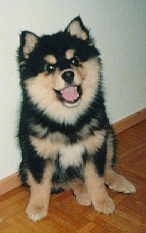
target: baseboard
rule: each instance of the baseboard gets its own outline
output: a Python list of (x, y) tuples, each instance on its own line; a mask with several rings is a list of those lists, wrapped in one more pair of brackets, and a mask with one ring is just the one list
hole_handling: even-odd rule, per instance
[[(116, 132), (116, 134), (118, 134), (139, 123), (146, 119), (146, 108), (143, 109), (133, 114), (113, 124), (113, 126)], [(11, 190), (20, 186), (21, 186), (21, 184), (20, 180), (18, 176), (18, 173), (15, 173), (1, 180), (0, 181), (0, 195), (1, 195)]]
[(117, 122), (116, 121), (113, 125), (114, 130), (115, 129), (116, 134), (118, 134), (128, 129), (141, 122), (144, 120), (146, 120), (146, 108), (145, 108), (141, 110)]
[(21, 184), (20, 180), (18, 176), (18, 173), (15, 173), (1, 180), (0, 181), (0, 195), (2, 195), (13, 189), (18, 187), (22, 185)]

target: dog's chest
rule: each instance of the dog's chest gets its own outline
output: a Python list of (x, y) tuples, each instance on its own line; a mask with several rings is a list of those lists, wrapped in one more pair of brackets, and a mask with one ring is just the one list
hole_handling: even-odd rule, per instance
[(81, 164), (82, 164), (82, 155), (83, 155), (85, 151), (85, 147), (81, 141), (78, 142), (73, 144), (69, 142), (68, 138), (65, 136), (59, 133), (55, 133), (48, 136), (44, 138), (39, 138), (34, 136), (30, 136), (30, 139), (31, 143), (37, 152), (37, 154), (45, 159), (50, 159), (55, 161), (59, 154), (59, 162), (61, 167), (66, 168), (70, 166), (77, 166)]
[[(76, 134), (77, 136), (75, 137), (75, 132), (72, 132), (73, 137), (69, 137), (69, 134), (62, 134), (64, 133), (58, 131), (51, 133), (44, 137), (30, 136), (30, 141), (33, 146), (37, 152), (37, 154), (45, 159), (50, 159), (55, 161), (58, 157), (59, 155), (59, 159), (58, 161), (63, 168), (68, 168), (66, 167), (72, 166), (76, 167), (83, 164), (83, 156), (85, 152), (89, 154), (94, 154), (101, 146), (104, 140), (105, 132), (102, 130), (95, 130), (94, 133), (90, 134), (88, 128), (86, 127)], [(74, 142), (73, 143), (72, 138), (74, 138)]]
[(60, 165), (64, 168), (68, 168), (66, 167), (72, 166), (77, 167), (81, 165), (83, 161), (82, 160), (82, 155), (84, 154), (85, 150), (84, 146), (80, 143), (81, 144), (68, 145), (60, 149), (59, 154), (59, 159)]

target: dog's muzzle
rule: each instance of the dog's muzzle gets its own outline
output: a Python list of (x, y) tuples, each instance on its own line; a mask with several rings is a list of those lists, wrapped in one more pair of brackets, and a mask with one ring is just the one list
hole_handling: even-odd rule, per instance
[(65, 82), (70, 85), (73, 83), (74, 79), (74, 72), (70, 70), (66, 70), (68, 71), (64, 71), (62, 74), (62, 77)]
[(76, 85), (75, 82), (75, 72), (70, 69), (66, 70), (64, 70), (61, 75), (61, 77), (64, 81), (65, 83), (65, 87), (63, 89), (59, 90), (55, 90), (58, 98), (65, 104), (66, 102), (67, 106), (72, 105), (72, 106), (76, 103), (78, 102), (81, 97), (82, 93), (82, 90), (81, 85)]

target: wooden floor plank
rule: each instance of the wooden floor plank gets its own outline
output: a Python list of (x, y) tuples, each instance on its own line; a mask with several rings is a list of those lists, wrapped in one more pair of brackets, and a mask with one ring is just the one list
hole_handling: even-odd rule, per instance
[(16, 189), (0, 197), (0, 233), (40, 233), (44, 232), (49, 233), (146, 233), (146, 121), (144, 121), (139, 124), (123, 132), (118, 135), (119, 147), (118, 146), (119, 156), (119, 161), (120, 163), (118, 167), (119, 172), (123, 174), (133, 182), (136, 184), (137, 191), (136, 194), (130, 195), (126, 195), (107, 190), (115, 202), (117, 207), (115, 214), (108, 216), (96, 213), (91, 207), (80, 206), (74, 199), (70, 192), (67, 192), (52, 196), (50, 206), (48, 217), (40, 222), (34, 223), (29, 220), (25, 214), (25, 209), (28, 199), (28, 190), (22, 187)]

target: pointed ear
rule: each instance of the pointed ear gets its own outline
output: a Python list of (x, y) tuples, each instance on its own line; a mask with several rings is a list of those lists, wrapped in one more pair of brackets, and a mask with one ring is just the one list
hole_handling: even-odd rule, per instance
[(72, 36), (77, 36), (75, 37), (79, 38), (83, 40), (88, 40), (89, 38), (89, 31), (84, 25), (80, 17), (79, 16), (75, 18), (70, 22), (65, 31), (69, 33)]
[(20, 48), (22, 56), (26, 59), (28, 59), (30, 54), (35, 48), (38, 42), (39, 37), (34, 34), (34, 33), (27, 31), (23, 31), (20, 36)]

